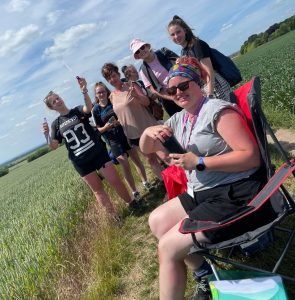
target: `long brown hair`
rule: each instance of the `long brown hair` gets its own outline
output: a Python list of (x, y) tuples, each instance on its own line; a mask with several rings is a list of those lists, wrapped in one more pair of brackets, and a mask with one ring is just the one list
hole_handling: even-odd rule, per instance
[(107, 94), (107, 98), (109, 98), (109, 97), (111, 93), (111, 92), (107, 86), (102, 82), (100, 81), (101, 82), (96, 82), (94, 85), (94, 92), (95, 102), (98, 103), (99, 103), (99, 100), (97, 96), (96, 98), (96, 88), (98, 87), (102, 87), (106, 90)]
[(183, 19), (176, 15), (174, 15), (172, 21), (170, 21), (167, 28), (168, 28), (168, 31), (171, 26), (179, 25), (185, 32), (185, 39), (189, 48), (191, 48), (194, 43), (198, 38), (193, 34), (193, 29), (189, 27)]

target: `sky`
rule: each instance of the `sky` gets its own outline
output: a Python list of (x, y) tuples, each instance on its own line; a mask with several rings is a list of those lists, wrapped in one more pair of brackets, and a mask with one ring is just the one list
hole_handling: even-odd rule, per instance
[(194, 29), (194, 33), (213, 47), (228, 55), (240, 49), (243, 43), (250, 35), (264, 31), (272, 24), (282, 21), (295, 14), (295, 0), (187, 0), (85, 0), (81, 1), (59, 0), (2, 0), (0, 4), (0, 117), (2, 121), (0, 127), (0, 164), (44, 143), (45, 139), (41, 129), (44, 116), (51, 123), (58, 115), (44, 106), (43, 99), (51, 89), (61, 95), (69, 108), (83, 104), (83, 98), (75, 78), (76, 74), (87, 79), (90, 95), (93, 100), (93, 84), (98, 81), (104, 81), (100, 72), (102, 65), (107, 62), (114, 62), (120, 67), (126, 64), (134, 63), (139, 66), (132, 56), (129, 47), (130, 41), (134, 38), (140, 38), (151, 44), (154, 49), (166, 47), (179, 54), (181, 49), (170, 40), (167, 31), (167, 25), (175, 14), (179, 15)]

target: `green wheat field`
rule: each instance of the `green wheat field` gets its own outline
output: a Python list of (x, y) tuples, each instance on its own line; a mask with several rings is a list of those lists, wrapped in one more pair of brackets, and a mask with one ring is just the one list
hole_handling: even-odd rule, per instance
[[(99, 209), (91, 192), (74, 170), (68, 159), (64, 145), (57, 150), (49, 153), (29, 163), (25, 162), (15, 166), (7, 176), (0, 177), (0, 299), (154, 299), (158, 299), (157, 275), (158, 270), (156, 243), (148, 229), (147, 220), (149, 212), (160, 203), (165, 191), (156, 184), (155, 192), (145, 195), (146, 210), (138, 216), (130, 215), (122, 202), (117, 198), (108, 186), (107, 190), (124, 218), (124, 226), (120, 229), (116, 228)], [(234, 60), (242, 72), (244, 83), (255, 75), (260, 76), (262, 83), (262, 101), (264, 110), (272, 126), (295, 129), (295, 32), (293, 31)], [(295, 253), (293, 244), (292, 255), (287, 257), (283, 267), (290, 275), (295, 274), (293, 269)], [(257, 258), (253, 262), (258, 265), (272, 258), (275, 247), (271, 246), (264, 255)], [(295, 288), (287, 286), (290, 299), (295, 299)], [(293, 179), (286, 184), (295, 194), (295, 184)], [(193, 288), (190, 278), (188, 292)]]

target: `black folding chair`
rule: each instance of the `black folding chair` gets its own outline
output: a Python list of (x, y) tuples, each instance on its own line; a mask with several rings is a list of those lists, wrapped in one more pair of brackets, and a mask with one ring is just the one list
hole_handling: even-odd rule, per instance
[[(295, 277), (278, 274), (278, 270), (287, 252), (291, 245), (295, 232), (295, 226), (288, 228), (279, 227), (278, 224), (287, 216), (295, 212), (295, 203), (291, 196), (283, 184), (286, 179), (291, 175), (295, 176), (295, 158), (290, 159), (278, 141), (274, 133), (270, 127), (261, 109), (261, 94), (260, 81), (258, 77), (254, 77), (252, 80), (237, 89), (234, 93), (236, 97), (236, 102), (243, 111), (246, 117), (248, 125), (254, 134), (260, 149), (264, 170), (268, 182), (260, 192), (248, 205), (243, 208), (242, 212), (219, 222), (207, 221), (198, 221), (187, 218), (181, 224), (179, 231), (185, 234), (191, 233), (194, 243), (194, 251), (211, 260), (224, 262), (247, 270), (271, 273), (275, 273), (288, 280), (295, 281)], [(281, 253), (272, 270), (270, 271), (248, 265), (234, 260), (229, 257), (225, 258), (210, 253), (210, 249), (217, 249), (232, 248), (230, 252), (231, 254), (233, 247), (238, 246), (242, 249), (259, 242), (262, 237), (272, 232), (273, 229), (283, 231), (288, 233), (288, 238)], [(235, 228), (243, 228), (244, 232), (228, 240), (212, 244), (200, 244), (196, 239), (195, 232), (207, 232), (213, 230), (227, 230), (231, 231)], [(271, 163), (266, 133), (270, 135), (281, 154), (284, 160), (284, 164), (275, 172), (274, 168)], [(272, 212), (269, 222), (260, 227), (249, 230), (247, 228), (254, 216), (262, 212), (261, 211), (267, 205), (271, 207)]]

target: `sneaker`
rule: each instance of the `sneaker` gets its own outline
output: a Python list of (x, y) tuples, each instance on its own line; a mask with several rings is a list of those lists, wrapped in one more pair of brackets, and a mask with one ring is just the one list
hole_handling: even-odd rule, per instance
[(143, 182), (143, 187), (144, 185), (145, 189), (149, 191), (153, 189), (153, 186), (151, 184), (151, 182), (150, 184), (147, 180), (146, 182)]
[(128, 207), (131, 212), (133, 212), (140, 209), (140, 207), (139, 203), (135, 200), (133, 200), (133, 201), (129, 203)]
[(196, 286), (194, 294), (188, 299), (191, 300), (210, 300), (211, 298), (211, 293), (209, 285), (208, 280), (206, 277), (202, 277), (196, 284)]
[(141, 196), (139, 192), (137, 191), (133, 192), (132, 191), (133, 198), (134, 200), (139, 201), (141, 198)]

